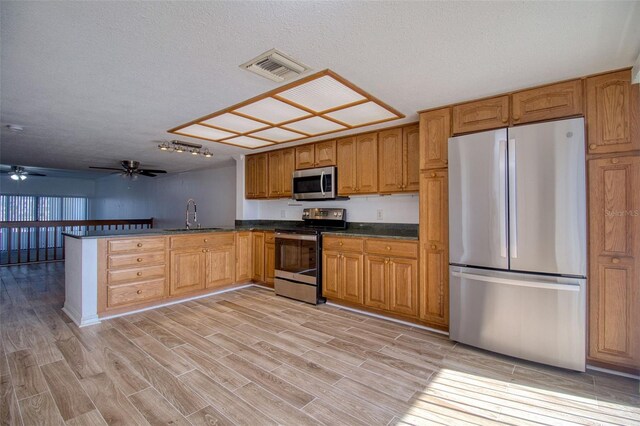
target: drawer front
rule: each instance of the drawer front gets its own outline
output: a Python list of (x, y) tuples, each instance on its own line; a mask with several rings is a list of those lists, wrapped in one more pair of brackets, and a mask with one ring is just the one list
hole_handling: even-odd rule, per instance
[(235, 237), (234, 233), (216, 233), (214, 234), (205, 234), (189, 235), (175, 236), (170, 238), (170, 243), (171, 249), (175, 249), (199, 247), (219, 247), (227, 245), (234, 245)]
[(132, 304), (159, 298), (164, 296), (165, 278), (135, 283), (107, 286), (107, 306), (111, 308), (119, 306)]
[(165, 278), (165, 265), (158, 265), (156, 266), (117, 270), (110, 270), (107, 274), (107, 284), (121, 283), (144, 280), (155, 278)]
[(362, 252), (363, 250), (363, 238), (351, 238), (335, 237), (325, 236), (322, 243), (323, 250), (347, 251)]
[(165, 237), (148, 237), (146, 238), (122, 239), (114, 239), (108, 241), (108, 252), (111, 253), (137, 252), (150, 251), (157, 251), (165, 249)]
[(117, 268), (129, 268), (138, 266), (157, 265), (163, 265), (165, 262), (165, 254), (164, 250), (159, 252), (147, 253), (138, 253), (118, 255), (108, 255), (108, 269)]
[(416, 242), (403, 241), (379, 239), (367, 239), (365, 242), (365, 249), (366, 253), (390, 256), (417, 258), (418, 254), (418, 243)]
[(265, 232), (265, 243), (274, 243), (275, 241), (275, 236), (274, 232)]

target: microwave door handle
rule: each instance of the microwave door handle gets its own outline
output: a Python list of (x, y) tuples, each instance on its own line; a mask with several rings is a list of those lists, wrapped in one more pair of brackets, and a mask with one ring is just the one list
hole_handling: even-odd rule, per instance
[(320, 189), (323, 196), (323, 198), (326, 194), (325, 195), (324, 184), (324, 176), (325, 172), (323, 171), (322, 170), (320, 177)]

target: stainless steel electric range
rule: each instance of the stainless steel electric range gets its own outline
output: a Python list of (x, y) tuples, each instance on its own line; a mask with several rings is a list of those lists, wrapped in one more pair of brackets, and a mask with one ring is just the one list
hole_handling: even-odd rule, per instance
[(346, 209), (318, 208), (305, 208), (302, 216), (303, 222), (302, 226), (285, 229), (276, 229), (275, 236), (275, 294), (313, 304), (324, 303), (321, 286), (322, 280), (322, 232), (333, 231), (347, 228)]

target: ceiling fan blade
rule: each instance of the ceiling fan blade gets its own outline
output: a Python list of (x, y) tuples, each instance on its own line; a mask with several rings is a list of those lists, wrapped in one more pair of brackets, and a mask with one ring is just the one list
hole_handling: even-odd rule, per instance
[(91, 166), (88, 168), (96, 169), (109, 170), (122, 171), (122, 169), (121, 168), (103, 167), (97, 167)]
[(141, 170), (137, 173), (144, 176), (152, 177), (156, 177), (157, 175), (146, 170)]
[(30, 176), (42, 176), (42, 177), (46, 176), (45, 174), (32, 172), (27, 172), (27, 175)]
[(148, 169), (144, 168), (146, 169), (141, 169), (141, 171), (155, 173), (168, 173), (164, 170), (152, 169)]

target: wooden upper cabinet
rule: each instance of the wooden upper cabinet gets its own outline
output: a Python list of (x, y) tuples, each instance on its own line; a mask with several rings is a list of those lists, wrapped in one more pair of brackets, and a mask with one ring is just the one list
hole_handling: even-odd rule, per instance
[(337, 140), (337, 157), (338, 179), (338, 195), (345, 195), (357, 193), (356, 188), (357, 184), (356, 175), (356, 168), (357, 148), (355, 136)]
[(589, 359), (638, 370), (640, 365), (640, 278), (640, 203), (640, 156), (628, 156), (589, 160), (589, 233), (590, 237), (589, 280)]
[(453, 106), (453, 133), (457, 134), (482, 131), (503, 127), (507, 127), (509, 123), (509, 96), (506, 95)]
[(336, 143), (335, 139), (330, 141), (319, 142), (314, 144), (315, 150), (315, 167), (319, 167), (336, 166)]
[(428, 111), (420, 114), (419, 129), (419, 155), (420, 161), (419, 166), (421, 170), (446, 168), (448, 161), (448, 140), (451, 135), (451, 108), (437, 109), (439, 110)]
[(640, 103), (639, 84), (631, 85), (631, 70), (622, 71), (586, 78), (587, 114), (587, 130), (588, 150), (589, 154), (623, 152), (640, 149)]
[(299, 146), (295, 148), (295, 169), (297, 170), (311, 168), (315, 167), (315, 146), (312, 144), (305, 145)]
[(267, 163), (268, 159), (266, 153), (265, 153), (246, 156), (245, 171), (245, 196), (247, 199), (260, 198), (266, 198), (268, 194), (268, 172)]
[(542, 87), (517, 92), (512, 95), (512, 119), (514, 124), (520, 124), (532, 122), (548, 120), (565, 117), (575, 116), (583, 114), (583, 85), (581, 80), (574, 80), (567, 82), (554, 84)]
[(420, 141), (418, 124), (402, 128), (403, 142), (403, 191), (417, 192), (419, 189), (419, 178), (420, 170), (419, 161)]
[(369, 133), (356, 136), (357, 153), (356, 158), (356, 193), (376, 193), (378, 190), (378, 133)]
[(295, 169), (295, 152), (294, 148), (290, 148), (281, 150), (282, 154), (282, 170), (281, 174), (282, 184), (282, 196), (287, 198), (292, 197), (292, 175)]
[(268, 163), (269, 167), (268, 182), (268, 198), (278, 198), (282, 196), (282, 176), (283, 172), (282, 151), (280, 150), (268, 152)]
[(378, 159), (379, 181), (379, 191), (384, 193), (395, 192), (399, 192), (403, 190), (403, 140), (401, 128), (396, 128), (379, 132), (378, 137)]

